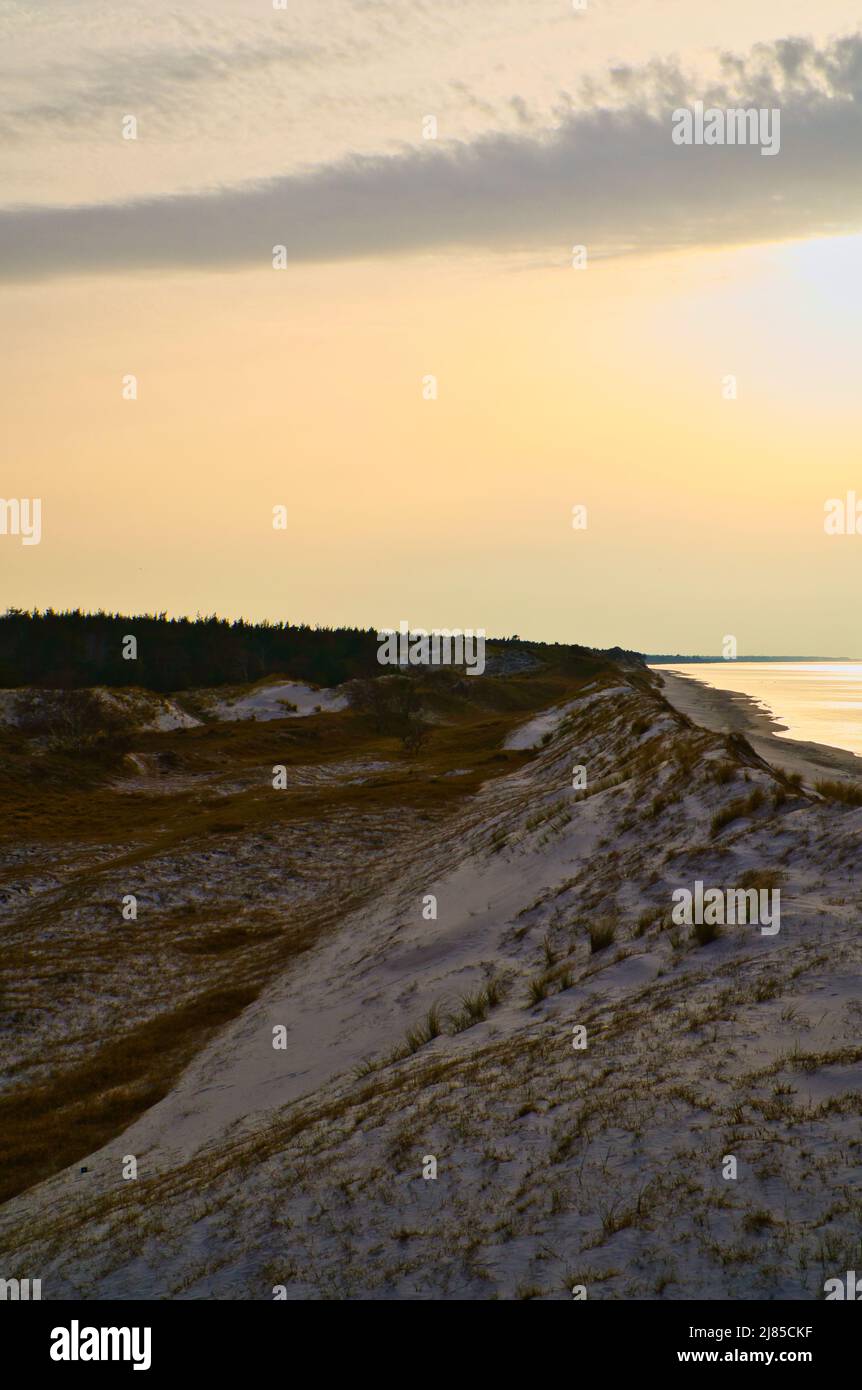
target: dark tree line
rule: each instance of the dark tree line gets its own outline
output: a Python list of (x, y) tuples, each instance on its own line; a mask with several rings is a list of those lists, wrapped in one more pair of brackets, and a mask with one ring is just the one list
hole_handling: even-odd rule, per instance
[[(168, 619), (165, 614), (125, 616), (121, 614), (10, 610), (0, 617), (0, 687), (31, 685), (61, 688), (135, 685), (161, 692), (253, 681), (276, 674), (322, 686), (332, 686), (350, 678), (378, 675), (376, 633), (371, 629), (313, 627), (305, 624), (231, 622), (217, 617)], [(128, 634), (137, 639), (137, 660), (123, 659), (123, 640)]]

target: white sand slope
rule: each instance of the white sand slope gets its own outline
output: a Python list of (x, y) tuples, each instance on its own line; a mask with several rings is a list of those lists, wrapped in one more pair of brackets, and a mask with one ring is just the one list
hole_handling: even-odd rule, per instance
[(505, 740), (503, 747), (514, 750), (530, 750), (539, 748), (544, 740), (549, 738), (575, 706), (575, 701), (545, 712), (527, 722), (512, 732)]
[(234, 698), (220, 699), (215, 697), (209, 707), (209, 713), (219, 720), (242, 720), (249, 719), (266, 720), (308, 716), (316, 712), (333, 712), (347, 708), (347, 698), (342, 691), (313, 687), (303, 683), (278, 681), (261, 684)]
[[(227, 695), (220, 695), (218, 687), (194, 692), (194, 700), (204, 706), (209, 717), (224, 721), (267, 720), (305, 717), (318, 712), (335, 712), (346, 708), (349, 701), (342, 690), (320, 688), (292, 681), (268, 681)], [(137, 687), (121, 688), (93, 687), (94, 691), (105, 705), (130, 714), (141, 731), (166, 731), (196, 727), (203, 721), (181, 707), (176, 699)], [(0, 690), (0, 724), (16, 725), (15, 703), (20, 694), (31, 693), (22, 689)]]
[[(131, 715), (141, 731), (167, 731), (198, 726), (201, 721), (181, 708), (175, 700), (137, 687), (122, 688), (92, 687), (93, 691), (105, 706)], [(14, 689), (0, 690), (0, 723), (16, 728), (17, 722), (15, 705), (20, 695), (36, 695), (37, 701), (41, 690), (22, 687)]]

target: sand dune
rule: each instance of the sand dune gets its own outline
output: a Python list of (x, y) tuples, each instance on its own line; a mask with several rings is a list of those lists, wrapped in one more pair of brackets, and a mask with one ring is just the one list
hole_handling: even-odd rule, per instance
[[(523, 722), (527, 761), (484, 784), (389, 863), (388, 873), (364, 903), (333, 917), (332, 926), (203, 1048), (161, 1101), (96, 1153), (7, 1204), (0, 1217), (3, 1242), (21, 1268), (41, 1271), (47, 1296), (269, 1298), (283, 1285), (287, 1297), (569, 1297), (572, 1283), (585, 1283), (591, 1298), (818, 1298), (825, 1276), (848, 1267), (858, 1234), (859, 998), (858, 892), (854, 880), (862, 812), (830, 805), (792, 787), (760, 759), (775, 745), (766, 729), (751, 734), (756, 750), (687, 724), (639, 679), (616, 672), (565, 703)], [(781, 932), (771, 939), (750, 926), (727, 927), (705, 945), (669, 921), (671, 894), (696, 879), (723, 885), (758, 880), (782, 886)], [(752, 732), (752, 716), (737, 702), (723, 705), (687, 682), (669, 678), (664, 687), (674, 704)], [(586, 792), (570, 789), (575, 762), (590, 770)], [(138, 1158), (138, 1180), (120, 1178), (126, 1155)], [(739, 1160), (738, 1180), (721, 1178), (727, 1154)], [(743, 807), (716, 831), (713, 817), (731, 804)], [(573, 1048), (574, 1027), (586, 1027), (587, 1048)], [(273, 1049), (273, 1029), (284, 1025), (287, 1046)], [(436, 920), (422, 913), (429, 893), (437, 899)], [(422, 1177), (431, 1156), (438, 1176)]]

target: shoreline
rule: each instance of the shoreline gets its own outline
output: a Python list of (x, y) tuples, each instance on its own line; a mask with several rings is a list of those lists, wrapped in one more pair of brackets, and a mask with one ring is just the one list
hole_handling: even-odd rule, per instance
[(757, 753), (769, 764), (787, 773), (799, 772), (809, 785), (820, 778), (836, 777), (862, 781), (862, 758), (849, 751), (824, 744), (776, 736), (788, 728), (752, 697), (742, 692), (717, 689), (694, 677), (673, 672), (660, 667), (649, 667), (662, 679), (662, 692), (673, 707), (690, 718), (694, 723), (713, 732), (737, 732), (745, 735)]

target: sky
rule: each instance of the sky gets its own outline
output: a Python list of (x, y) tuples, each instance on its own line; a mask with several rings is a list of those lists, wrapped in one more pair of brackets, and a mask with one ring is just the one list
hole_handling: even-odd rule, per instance
[[(40, 544), (0, 533), (0, 605), (226, 615), (367, 626), (457, 627), (653, 652), (718, 653), (729, 634), (744, 653), (862, 657), (855, 609), (862, 535), (824, 532), (825, 503), (862, 490), (857, 444), (862, 288), (862, 14), (845, 1), (590, 0), (579, 10), (568, 0), (286, 0), (212, 0), (175, 5), (159, 0), (46, 0), (6, 4), (0, 14), (0, 495), (41, 500)], [(780, 149), (674, 144), (671, 113), (694, 105), (780, 110)], [(573, 507), (586, 507), (586, 527), (572, 527)]]

